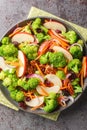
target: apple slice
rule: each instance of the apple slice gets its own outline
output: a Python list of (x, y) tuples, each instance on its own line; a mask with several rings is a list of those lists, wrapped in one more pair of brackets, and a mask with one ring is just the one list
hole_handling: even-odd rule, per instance
[(16, 42), (15, 41), (19, 43), (26, 42), (24, 41), (29, 42), (34, 42), (34, 37), (30, 34), (26, 32), (20, 32), (16, 34), (12, 37), (12, 42)]
[(40, 96), (42, 97), (38, 97), (31, 99), (30, 101), (26, 101), (25, 99), (26, 106), (27, 105), (31, 107), (34, 107), (42, 105), (44, 102), (44, 96)]
[(56, 75), (52, 74), (48, 74), (44, 77), (48, 79), (48, 81), (52, 82), (54, 85), (54, 86), (58, 86), (61, 87), (62, 86), (62, 82), (61, 81)]
[(52, 49), (57, 52), (62, 52), (66, 58), (70, 61), (73, 59), (72, 55), (66, 50), (64, 48), (57, 46), (53, 46), (53, 48)]
[(18, 53), (19, 65), (16, 70), (17, 75), (18, 77), (22, 77), (26, 72), (26, 65), (27, 61), (26, 57), (23, 52), (19, 50)]
[(13, 66), (6, 64), (4, 58), (2, 57), (0, 57), (0, 68), (3, 70), (9, 70), (13, 68), (15, 68), (15, 66)]
[[(59, 92), (61, 85), (62, 87), (62, 82), (61, 81), (56, 75), (52, 74), (49, 74), (44, 77), (46, 78), (53, 83), (53, 86), (51, 87), (45, 87), (38, 85), (36, 88), (37, 92), (40, 94), (45, 96), (47, 92), (48, 94), (52, 92), (57, 93), (58, 93), (58, 90)], [(44, 94), (44, 92), (45, 92), (45, 93)]]
[(49, 21), (45, 23), (44, 22), (44, 26), (49, 29), (56, 30), (60, 30), (61, 31), (66, 32), (66, 27), (61, 23), (54, 21)]

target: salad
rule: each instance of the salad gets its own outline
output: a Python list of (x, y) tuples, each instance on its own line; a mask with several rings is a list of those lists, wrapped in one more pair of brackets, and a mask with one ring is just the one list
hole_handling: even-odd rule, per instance
[(79, 37), (75, 31), (67, 29), (64, 24), (57, 21), (49, 19), (45, 19), (37, 18), (33, 20), (31, 20), (24, 26), (17, 26), (10, 34), (3, 37), (0, 43), (0, 80), (2, 81), (3, 87), (7, 88), (11, 98), (17, 102), (18, 102), (19, 106), (25, 109), (29, 108), (30, 110), (34, 111), (38, 109), (41, 109), (46, 112), (52, 112), (61, 108), (65, 108), (70, 104), (72, 104), (77, 96), (83, 91), (84, 87), (84, 80), (87, 76), (87, 58), (85, 55), (84, 57), (83, 49), (84, 45), (83, 40)]

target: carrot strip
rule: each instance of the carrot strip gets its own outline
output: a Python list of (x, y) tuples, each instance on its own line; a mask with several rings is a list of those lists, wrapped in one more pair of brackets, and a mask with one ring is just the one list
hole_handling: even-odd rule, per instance
[(20, 28), (9, 35), (10, 38), (24, 29), (25, 25), (24, 27)]
[(42, 77), (44, 77), (44, 75), (39, 66), (36, 62), (35, 64), (38, 70)]
[(35, 96), (33, 92), (29, 91), (27, 92), (23, 92), (24, 94), (24, 96), (29, 97), (30, 97), (30, 99), (36, 98), (35, 97)]
[(10, 65), (18, 67), (19, 65), (20, 67), (20, 63), (18, 62), (16, 62), (6, 61), (6, 64), (10, 64)]
[(43, 95), (44, 96), (48, 96), (49, 95), (45, 90), (42, 85), (41, 87), (40, 85)]
[(80, 72), (81, 72), (81, 78), (80, 76), (81, 80), (81, 85), (83, 89), (84, 83), (84, 70), (86, 57), (83, 57), (82, 66), (82, 68)]
[(54, 34), (53, 33), (50, 29), (48, 32), (50, 36), (54, 39), (56, 39), (60, 42), (61, 46), (66, 47), (64, 48), (70, 47), (68, 46), (70, 45), (61, 39), (59, 38), (61, 37), (59, 37)]
[(67, 65), (64, 69), (64, 73), (67, 74), (68, 72), (68, 70)]

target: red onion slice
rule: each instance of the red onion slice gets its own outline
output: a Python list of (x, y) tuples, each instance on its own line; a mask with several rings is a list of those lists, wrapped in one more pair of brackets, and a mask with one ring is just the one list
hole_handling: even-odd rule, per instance
[(44, 80), (42, 76), (38, 74), (30, 74), (25, 77), (30, 78), (39, 78), (43, 83), (44, 81)]

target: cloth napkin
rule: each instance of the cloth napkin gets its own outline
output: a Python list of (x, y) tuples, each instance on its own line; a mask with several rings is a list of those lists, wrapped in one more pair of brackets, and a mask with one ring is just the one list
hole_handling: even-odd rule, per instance
[[(35, 7), (31, 7), (30, 11), (28, 15), (28, 18), (36, 17), (41, 16), (46, 16), (60, 19), (61, 20), (65, 21), (71, 25), (79, 31), (86, 41), (87, 41), (87, 28), (84, 28), (73, 23), (67, 21), (58, 17), (56, 17), (56, 16), (49, 13), (45, 11), (39, 9)], [(8, 107), (17, 111), (20, 110), (10, 102), (9, 102), (8, 98), (7, 100), (5, 96), (0, 90), (0, 104), (2, 104)], [(38, 114), (41, 116), (45, 118), (49, 118), (48, 119), (56, 121), (58, 118), (60, 114), (59, 112), (53, 112), (55, 113), (43, 114)]]

